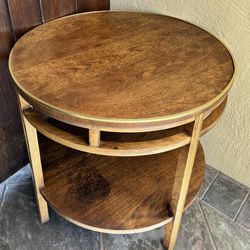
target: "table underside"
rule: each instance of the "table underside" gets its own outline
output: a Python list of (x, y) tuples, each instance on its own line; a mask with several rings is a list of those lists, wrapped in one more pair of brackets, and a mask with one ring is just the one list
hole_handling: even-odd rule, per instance
[[(85, 152), (103, 155), (116, 156), (131, 156), (150, 155), (164, 152), (178, 148), (189, 144), (190, 143), (193, 126), (193, 122), (187, 124), (182, 126), (179, 126), (169, 129), (150, 132), (129, 133), (105, 132), (101, 131), (101, 141), (99, 147), (91, 147), (89, 141), (89, 129), (77, 127), (54, 119), (48, 118), (36, 112), (31, 107), (23, 111), (23, 113), (26, 119), (41, 133), (47, 137), (63, 145), (80, 151)], [(209, 112), (203, 123), (201, 134), (202, 135), (208, 132), (218, 121), (225, 108), (227, 101), (227, 97), (213, 110)]]

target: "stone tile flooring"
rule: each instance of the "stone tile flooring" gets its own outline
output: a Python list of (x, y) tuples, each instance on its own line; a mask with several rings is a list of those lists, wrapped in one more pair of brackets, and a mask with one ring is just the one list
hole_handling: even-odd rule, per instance
[[(42, 226), (38, 219), (37, 210), (34, 195), (30, 167), (27, 166), (0, 185), (0, 250), (44, 250), (57, 249), (64, 250), (75, 249), (94, 250), (98, 249), (105, 250), (146, 250), (163, 249), (161, 244), (164, 227), (159, 229), (144, 233), (131, 235), (114, 235), (100, 234), (83, 229), (63, 219), (50, 209), (50, 221)], [(250, 189), (247, 188), (212, 168), (207, 166), (204, 182), (197, 199), (185, 213), (175, 249), (180, 250), (190, 249), (195, 250), (211, 249), (226, 250), (239, 250), (243, 249), (250, 250)]]

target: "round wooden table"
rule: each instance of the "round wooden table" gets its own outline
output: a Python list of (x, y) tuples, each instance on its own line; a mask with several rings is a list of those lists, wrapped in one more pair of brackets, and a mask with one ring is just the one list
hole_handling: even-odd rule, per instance
[(9, 68), (19, 96), (21, 113), (34, 176), (34, 184), (41, 221), (45, 222), (49, 220), (47, 203), (66, 219), (82, 227), (99, 232), (114, 233), (131, 233), (142, 232), (166, 225), (164, 244), (166, 248), (174, 249), (183, 211), (195, 198), (203, 180), (205, 162), (202, 147), (199, 142), (199, 138), (213, 127), (220, 117), (225, 107), (228, 93), (233, 83), (234, 67), (233, 59), (225, 46), (217, 39), (207, 32), (193, 25), (175, 18), (153, 14), (121, 12), (94, 12), (69, 16), (54, 20), (37, 27), (25, 35), (17, 42), (12, 50), (9, 61)]

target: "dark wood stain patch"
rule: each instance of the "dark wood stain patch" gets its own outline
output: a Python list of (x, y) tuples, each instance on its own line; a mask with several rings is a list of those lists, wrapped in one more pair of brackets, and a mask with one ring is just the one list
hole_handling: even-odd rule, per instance
[(109, 195), (109, 194), (111, 190), (111, 185), (98, 171), (95, 167), (89, 166), (82, 166), (84, 169), (84, 171), (79, 172), (75, 172), (72, 176), (72, 172), (68, 177), (69, 185), (72, 185), (72, 190), (71, 188), (70, 193), (77, 199), (79, 199), (84, 202), (84, 201), (89, 203), (94, 201), (98, 199), (104, 198)]

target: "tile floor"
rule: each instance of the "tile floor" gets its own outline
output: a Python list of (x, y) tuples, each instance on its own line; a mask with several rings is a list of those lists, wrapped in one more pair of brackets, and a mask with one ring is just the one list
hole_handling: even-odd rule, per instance
[[(65, 250), (74, 249), (95, 250), (99, 249), (104, 250), (146, 250), (163, 249), (161, 243), (164, 228), (160, 228), (156, 230), (140, 234), (130, 235), (112, 235), (100, 234), (83, 229), (66, 221), (50, 210), (50, 222), (46, 224), (41, 225), (38, 219), (36, 205), (33, 190), (30, 166), (27, 166), (0, 185), (0, 250), (45, 250), (56, 249)], [(224, 250), (250, 250), (250, 189), (247, 188), (212, 168), (207, 166), (204, 182), (197, 199), (185, 213), (183, 219), (176, 247), (175, 249), (180, 250), (192, 249), (193, 250), (213, 249)]]

